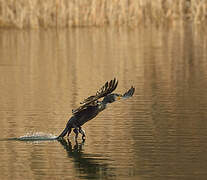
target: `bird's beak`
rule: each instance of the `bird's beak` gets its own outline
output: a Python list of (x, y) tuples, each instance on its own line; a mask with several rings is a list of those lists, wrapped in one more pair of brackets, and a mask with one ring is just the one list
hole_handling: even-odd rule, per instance
[(118, 96), (116, 99), (116, 100), (120, 100), (122, 97), (123, 96)]

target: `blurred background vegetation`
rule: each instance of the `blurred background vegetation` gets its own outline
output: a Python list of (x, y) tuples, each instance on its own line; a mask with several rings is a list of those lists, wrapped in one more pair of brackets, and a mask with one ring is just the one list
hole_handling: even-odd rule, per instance
[(198, 24), (204, 24), (207, 20), (207, 0), (0, 0), (0, 27), (32, 28), (37, 28), (42, 27), (46, 28), (53, 27), (74, 27), (89, 26), (118, 25), (136, 26), (144, 22), (144, 23), (148, 22), (157, 24), (168, 23), (172, 23), (177, 20), (189, 21)]

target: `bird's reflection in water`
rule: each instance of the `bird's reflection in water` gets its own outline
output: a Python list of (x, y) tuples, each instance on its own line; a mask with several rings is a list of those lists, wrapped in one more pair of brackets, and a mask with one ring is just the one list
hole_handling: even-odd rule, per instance
[(92, 179), (103, 178), (111, 178), (111, 179), (115, 178), (114, 170), (115, 169), (111, 167), (110, 168), (108, 163), (105, 162), (110, 160), (109, 159), (103, 158), (102, 155), (96, 154), (94, 154), (84, 153), (83, 148), (85, 141), (84, 139), (81, 143), (79, 143), (76, 141), (74, 146), (72, 146), (72, 144), (68, 139), (67, 142), (64, 138), (60, 140), (59, 141), (62, 146), (63, 146), (66, 151), (69, 158), (73, 158), (75, 167), (78, 172), (79, 179), (80, 178)]

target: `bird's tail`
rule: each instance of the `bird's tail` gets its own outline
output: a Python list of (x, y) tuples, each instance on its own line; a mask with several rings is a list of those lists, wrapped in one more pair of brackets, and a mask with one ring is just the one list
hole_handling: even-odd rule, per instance
[(57, 139), (62, 138), (66, 135), (69, 130), (69, 126), (66, 126), (64, 130), (62, 132), (57, 138)]
[(76, 119), (75, 115), (74, 117), (73, 115), (68, 121), (65, 128), (62, 132), (57, 138), (58, 139), (63, 138), (68, 132), (70, 134), (72, 126), (72, 125)]

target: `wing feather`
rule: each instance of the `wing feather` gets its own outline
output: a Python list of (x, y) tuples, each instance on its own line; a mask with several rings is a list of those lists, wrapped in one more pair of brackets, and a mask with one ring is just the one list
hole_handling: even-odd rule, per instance
[(89, 97), (85, 99), (81, 102), (79, 103), (82, 104), (80, 107), (74, 110), (72, 110), (73, 115), (74, 114), (78, 112), (79, 112), (84, 109), (88, 106), (90, 105), (93, 106), (97, 104), (98, 100), (99, 99), (106, 96), (107, 95), (111, 93), (116, 89), (118, 84), (118, 79), (117, 81), (115, 77), (114, 79), (109, 82), (107, 81), (96, 93), (96, 95), (89, 96)]
[(115, 77), (114, 79), (109, 82), (110, 83), (106, 82), (105, 85), (100, 88), (96, 93), (96, 95), (90, 96), (82, 101), (80, 104), (85, 104), (89, 103), (93, 101), (95, 101), (103, 97), (104, 97), (109, 94), (113, 92), (116, 88), (118, 84), (118, 82)]

